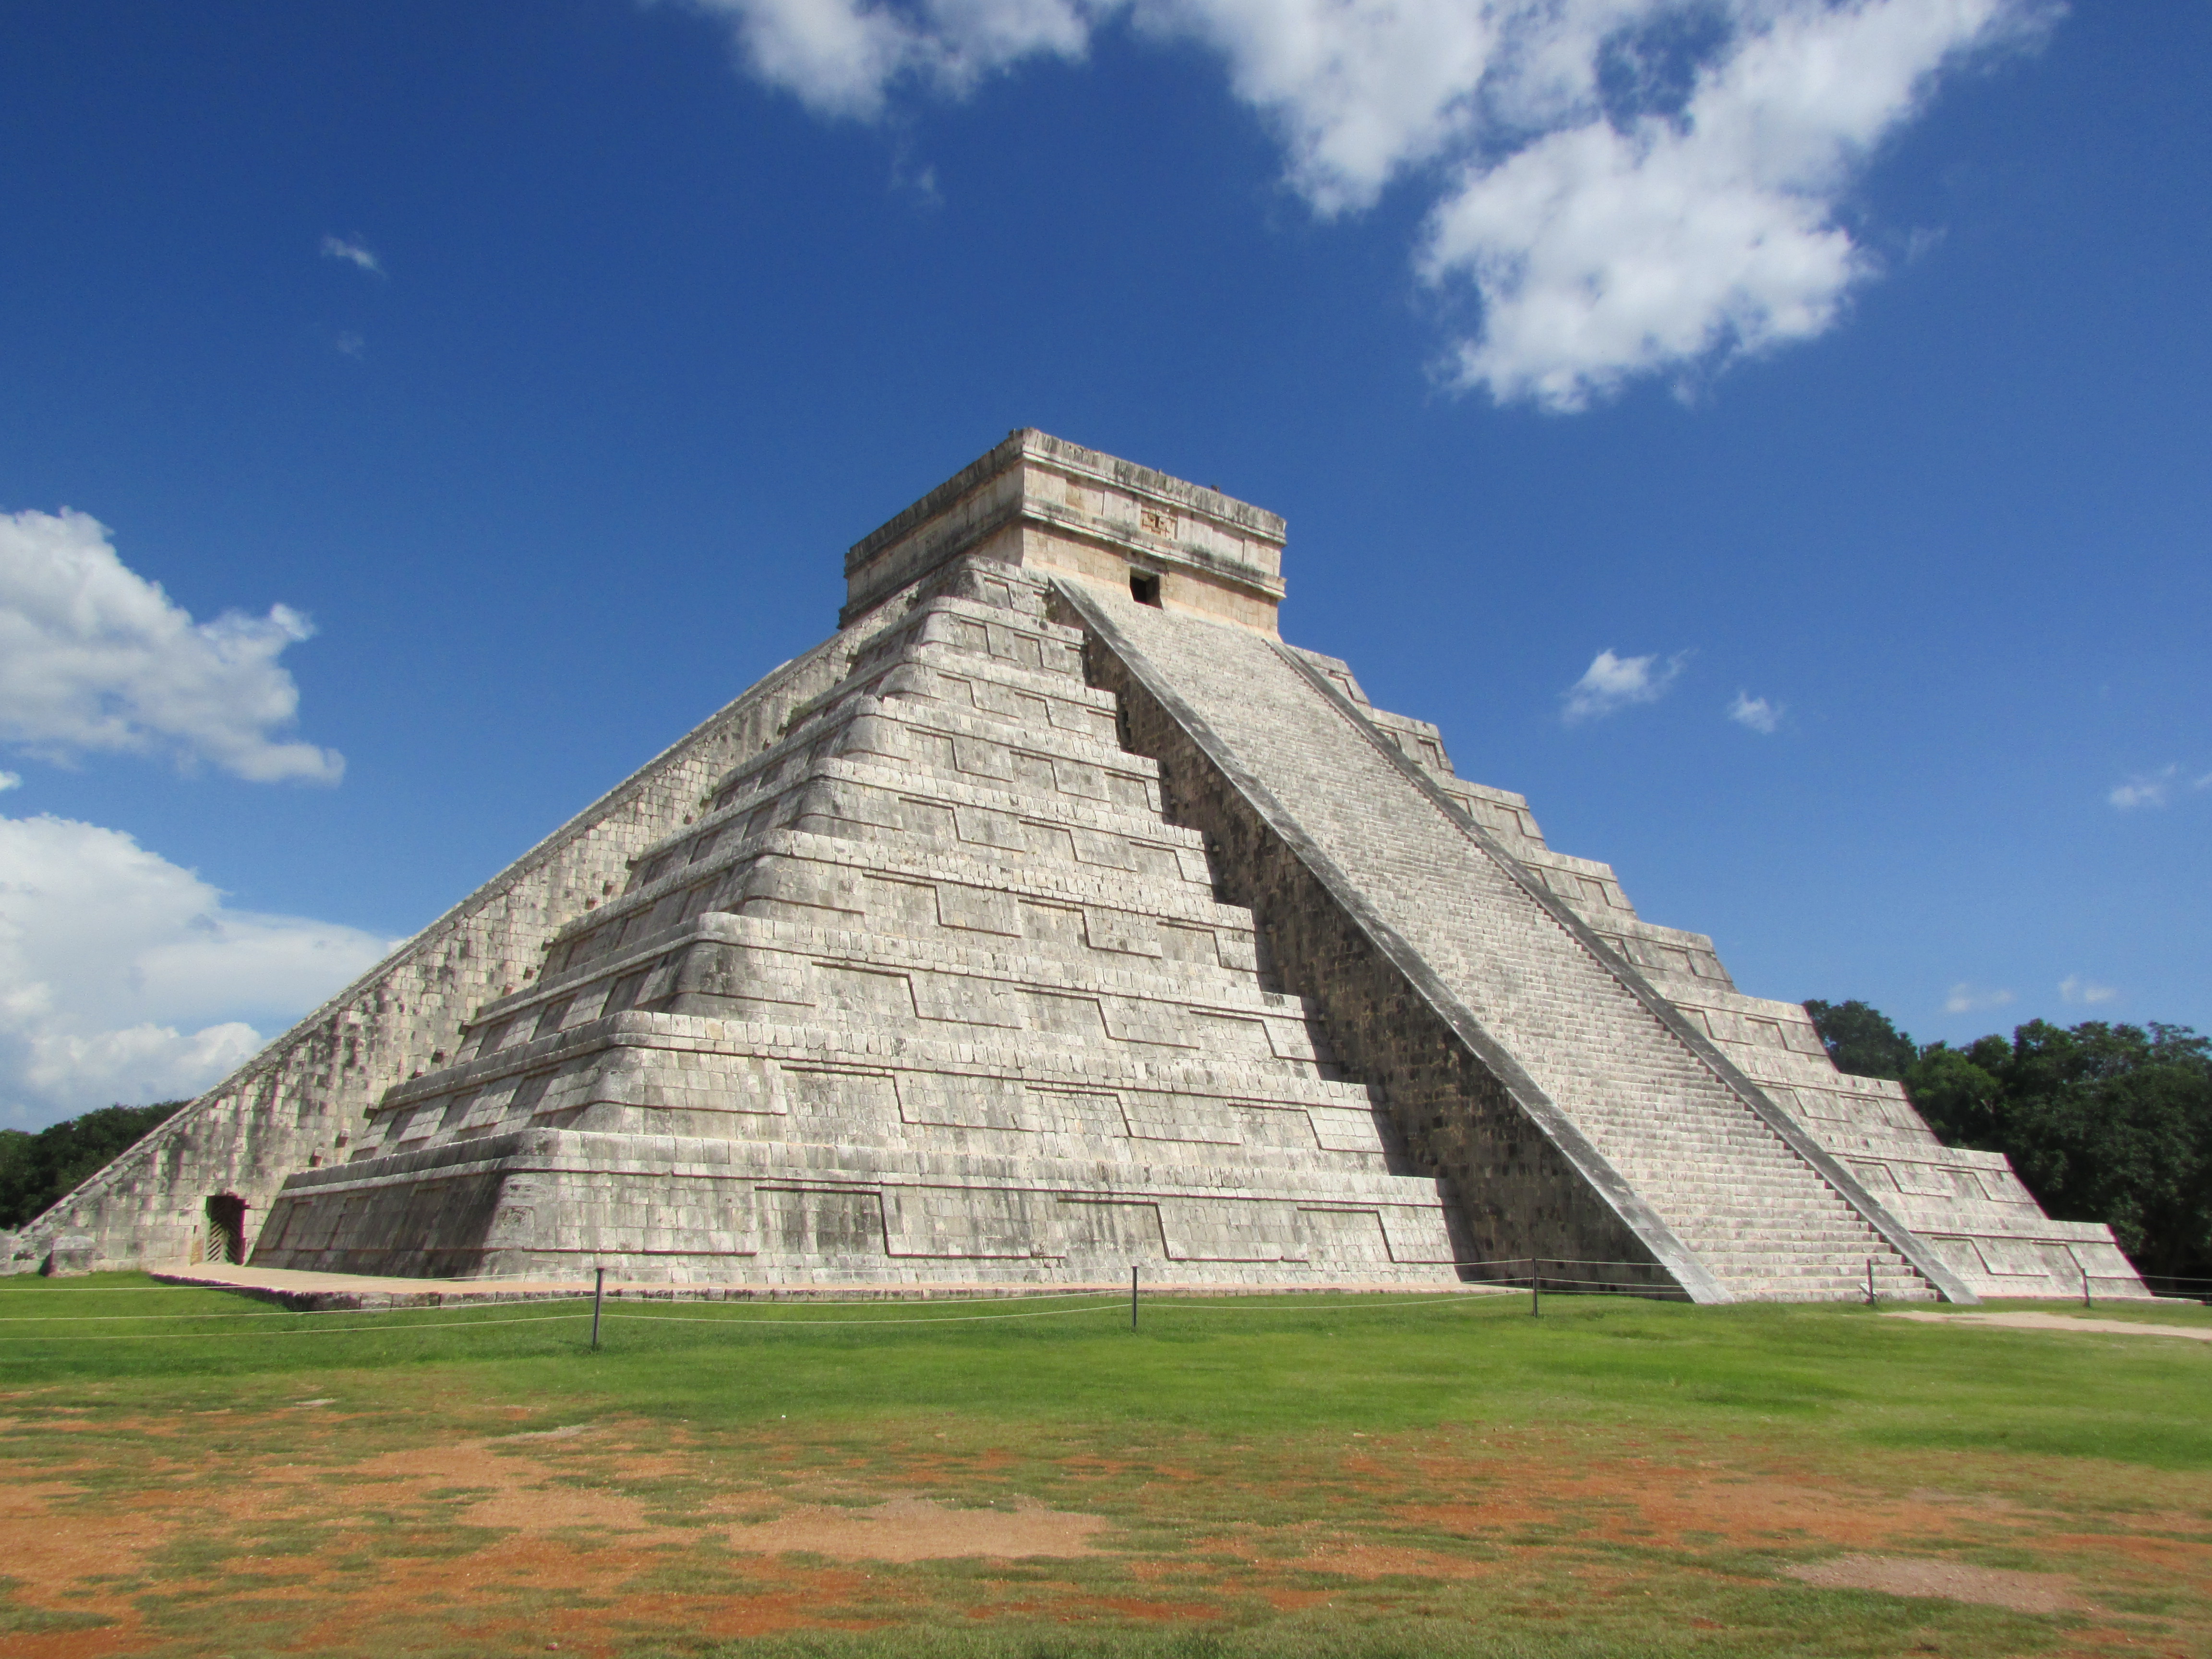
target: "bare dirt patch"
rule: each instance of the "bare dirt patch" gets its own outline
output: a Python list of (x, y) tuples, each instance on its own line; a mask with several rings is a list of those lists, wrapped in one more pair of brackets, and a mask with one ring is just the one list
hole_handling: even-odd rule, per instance
[(2032, 1613), (2056, 1613), (2080, 1607), (2082, 1601), (2066, 1582), (2049, 1574), (1979, 1567), (1955, 1562), (1912, 1558), (1856, 1554), (1784, 1568), (1790, 1577), (1815, 1587), (1868, 1589), (1902, 1596), (1936, 1597)]
[[(1804, 1585), (1931, 1597), (2050, 1617), (2212, 1579), (2212, 1533), (2195, 1484), (2136, 1473), (2124, 1493), (2036, 1464), (1816, 1462), (1715, 1437), (1498, 1429), (1227, 1444), (1158, 1431), (1138, 1446), (886, 1429), (700, 1431), (611, 1418), (537, 1429), (489, 1403), (449, 1419), (438, 1401), (416, 1429), (325, 1412), (237, 1413), (211, 1441), (204, 1417), (110, 1417), (59, 1446), (29, 1419), (1, 1439), (0, 1569), (18, 1579), (17, 1607), (114, 1620), (100, 1630), (25, 1630), (0, 1638), (0, 1651), (49, 1659), (151, 1654), (207, 1631), (251, 1624), (272, 1651), (357, 1654), (453, 1645), (485, 1655), (572, 1648), (607, 1654), (645, 1640), (877, 1626), (921, 1619), (1211, 1620), (1245, 1609), (1366, 1608), (1381, 1617), (1412, 1593), (1464, 1611), (1498, 1606), (1526, 1619), (1581, 1618), (1609, 1599), (1674, 1628), (1702, 1628), (1717, 1593), (1771, 1594), (1778, 1559)], [(2057, 1571), (1998, 1571), (1939, 1557), (1998, 1549)]]
[(769, 1522), (732, 1528), (728, 1535), (733, 1548), (750, 1553), (803, 1552), (837, 1559), (902, 1562), (981, 1557), (1015, 1559), (1039, 1558), (1071, 1559), (1098, 1553), (1094, 1539), (1111, 1524), (1103, 1517), (1024, 1504), (1008, 1510), (949, 1509), (927, 1498), (906, 1497), (860, 1510), (799, 1506)]

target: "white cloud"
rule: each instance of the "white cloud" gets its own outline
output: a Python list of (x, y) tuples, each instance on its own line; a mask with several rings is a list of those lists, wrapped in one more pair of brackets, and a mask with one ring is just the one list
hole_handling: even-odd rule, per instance
[(1662, 696), (1680, 673), (1687, 653), (1679, 653), (1662, 663), (1656, 654), (1623, 658), (1607, 648), (1598, 653), (1583, 676), (1564, 695), (1563, 717), (1570, 723), (1606, 716), (1628, 706), (1652, 702)]
[[(2107, 797), (2109, 804), (2117, 809), (2127, 811), (2145, 807), (2161, 807), (2167, 805), (2178, 769), (2177, 765), (2170, 764), (2156, 771), (2137, 775), (2111, 790)], [(2195, 787), (2203, 787), (2203, 780), (2199, 781)]]
[(1431, 282), (1468, 281), (1483, 301), (1483, 331), (1455, 350), (1450, 369), (1456, 383), (1559, 410), (1579, 409), (1638, 373), (1687, 368), (1814, 336), (1830, 326), (1848, 289), (1874, 267), (1837, 216), (1856, 167), (1876, 143), (1912, 114), (1945, 62), (1990, 39), (2009, 11), (2002, 0), (1869, 0), (1842, 5), (1777, 1), (1737, 6), (1734, 36), (1703, 64), (1679, 108), (1605, 109), (1601, 88), (1555, 127), (1499, 161), (1483, 157), (1464, 164), (1431, 217), (1420, 267)]
[(2007, 1006), (2016, 1000), (2014, 993), (2008, 989), (1992, 989), (1976, 987), (1970, 982), (1961, 981), (1950, 988), (1943, 1006), (1945, 1013), (1954, 1015), (1990, 1010)]
[(1521, 16), (1529, 8), (1454, 0), (1395, 0), (1395, 3), (1346, 3), (1344, 0), (1139, 0), (1135, 13), (1140, 27), (1155, 36), (1195, 38), (1225, 58), (1236, 95), (1268, 116), (1288, 154), (1289, 181), (1323, 216), (1367, 207), (1393, 178), (1474, 138), (1484, 126), (1480, 94), (1485, 82), (1513, 50), (1534, 44)]
[(2078, 975), (2070, 975), (2058, 986), (2063, 1000), (2069, 1004), (2100, 1005), (2113, 1001), (2119, 995), (2117, 988), (2089, 982)]
[(386, 955), (392, 943), (337, 923), (228, 909), (219, 890), (113, 830), (44, 815), (19, 819), (0, 817), (0, 1119), (42, 1123), (105, 1104), (188, 1097), (214, 1084), (263, 1045), (262, 1026), (288, 1023)]
[(962, 96), (987, 75), (1032, 55), (1080, 58), (1086, 52), (1092, 16), (1112, 8), (1070, 0), (931, 0), (913, 8), (853, 0), (692, 0), (697, 9), (726, 20), (747, 66), (761, 79), (792, 92), (820, 114), (869, 118), (882, 112), (888, 88), (899, 81), (912, 79), (943, 94)]
[(358, 238), (343, 238), (326, 234), (319, 246), (322, 257), (339, 259), (370, 274), (383, 276), (386, 273), (378, 256)]
[(57, 516), (33, 511), (0, 515), (0, 739), (62, 757), (85, 750), (166, 752), (185, 764), (204, 760), (246, 780), (337, 782), (344, 763), (337, 752), (275, 736), (295, 718), (299, 695), (292, 678), (276, 661), (283, 650), (314, 632), (307, 617), (280, 604), (258, 618), (231, 611), (202, 623), (118, 560), (104, 526), (87, 514), (65, 509)]
[(332, 343), (338, 353), (358, 360), (366, 355), (366, 338), (357, 332), (351, 331), (341, 331), (334, 337)]
[(1778, 730), (1785, 709), (1784, 706), (1771, 702), (1764, 697), (1753, 698), (1741, 689), (1725, 712), (1729, 720), (1762, 735), (1770, 735)]
[(0, 770), (0, 793), (20, 787), (22, 781), (20, 775), (9, 771)]
[(1322, 216), (1368, 208), (1393, 181), (1419, 175), (1431, 203), (1416, 264), (1428, 284), (1477, 299), (1480, 319), (1446, 351), (1445, 374), (1455, 385), (1556, 410), (1578, 409), (1642, 373), (1685, 373), (1820, 333), (1875, 264), (1842, 222), (1844, 204), (1868, 155), (1919, 110), (1939, 76), (1968, 57), (2034, 37), (2057, 13), (2048, 0), (690, 0), (726, 23), (748, 70), (825, 115), (875, 118), (899, 88), (959, 97), (987, 76), (1035, 57), (1080, 59), (1095, 30), (1126, 18), (1145, 36), (1198, 41), (1223, 58), (1234, 94), (1269, 121), (1285, 150), (1286, 181)]

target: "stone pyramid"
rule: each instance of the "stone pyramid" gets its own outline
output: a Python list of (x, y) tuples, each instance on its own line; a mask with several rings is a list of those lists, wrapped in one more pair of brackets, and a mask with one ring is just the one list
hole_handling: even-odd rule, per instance
[(1998, 1156), (1940, 1147), (1896, 1086), (1836, 1074), (1802, 1009), (1737, 994), (1707, 939), (1638, 920), (1608, 866), (1551, 852), (1522, 798), (1457, 778), (1434, 726), (1374, 708), (1346, 665), (1279, 641), (1281, 520), (1212, 492), (1025, 430), (852, 549), (839, 635), (783, 667), (61, 1206), (103, 1260), (240, 1252), (246, 1238), (216, 1237), (216, 1199), (258, 1214), (256, 1265), (409, 1275), (566, 1273), (599, 1264), (632, 1278), (787, 1285), (1097, 1284), (1145, 1263), (1154, 1279), (1194, 1284), (1415, 1285), (1526, 1272), (1662, 1287), (1699, 1299), (1928, 1297), (2124, 1291), (2136, 1283), (2104, 1227), (2045, 1218)]
[(787, 736), (721, 778), (697, 820), (645, 852), (623, 894), (556, 934), (534, 984), (482, 1009), (453, 1066), (391, 1091), (355, 1160), (289, 1181), (263, 1234), (256, 1261), (373, 1273), (527, 1273), (617, 1259), (629, 1273), (793, 1281), (1120, 1278), (1132, 1261), (1173, 1261), (1181, 1278), (1434, 1279), (1455, 1256), (1437, 1180), (1392, 1170), (1394, 1136), (1366, 1087), (1340, 1080), (1310, 1005), (1270, 987), (1248, 912), (1217, 900), (1200, 834), (1166, 821), (1156, 764), (1119, 746), (1113, 697), (1085, 684), (1080, 635), (1044, 620), (1044, 586), (1014, 574), (987, 600), (934, 593), (872, 634), (839, 686), (794, 710)]

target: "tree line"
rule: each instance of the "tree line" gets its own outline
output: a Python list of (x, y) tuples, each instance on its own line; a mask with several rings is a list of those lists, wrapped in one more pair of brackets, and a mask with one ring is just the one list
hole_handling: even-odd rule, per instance
[(0, 1230), (13, 1230), (25, 1224), (190, 1102), (179, 1099), (143, 1106), (112, 1105), (52, 1125), (34, 1133), (10, 1129), (0, 1130)]
[(1864, 1001), (1803, 1004), (1839, 1071), (1901, 1082), (1918, 1110), (1944, 1144), (2002, 1152), (2042, 1206), (2053, 1218), (2106, 1223), (2139, 1271), (2150, 1275), (2212, 1279), (2212, 1041), (2184, 1025), (2085, 1023), (2064, 1028), (2038, 1018), (2015, 1028), (2011, 1039), (1990, 1034), (1958, 1048), (1939, 1041), (1922, 1046)]

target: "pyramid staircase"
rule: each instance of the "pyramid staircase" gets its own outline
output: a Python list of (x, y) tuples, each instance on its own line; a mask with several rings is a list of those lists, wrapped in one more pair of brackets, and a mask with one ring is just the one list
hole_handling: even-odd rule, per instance
[[(1060, 581), (1061, 599), (1097, 634), (1136, 695), (1148, 695), (1249, 805), (1322, 878), (1332, 900), (1387, 945), (1411, 981), (1617, 1212), (1626, 1231), (1698, 1299), (1830, 1299), (1873, 1292), (1885, 1297), (1969, 1297), (1954, 1276), (1841, 1165), (1728, 1060), (1634, 967), (1613, 951), (1434, 782), (1349, 695), (1343, 667), (1263, 636), (1168, 612), (1094, 584)], [(1347, 1030), (1359, 1017), (1334, 1008), (1324, 971), (1308, 975), (1334, 1030)], [(1486, 1255), (1506, 1250), (1477, 1228), (1475, 1248)], [(1483, 1184), (1479, 1172), (1461, 1171), (1462, 1189)]]

